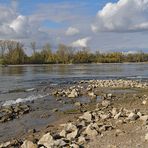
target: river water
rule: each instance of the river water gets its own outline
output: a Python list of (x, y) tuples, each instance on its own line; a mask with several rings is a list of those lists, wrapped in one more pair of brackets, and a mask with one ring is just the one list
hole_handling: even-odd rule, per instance
[(135, 63), (137, 64), (90, 64), (68, 65), (42, 65), (16, 66), (0, 67), (0, 104), (1, 104), (8, 100), (15, 100), (19, 98), (24, 98), (27, 102), (28, 98), (26, 97), (31, 97), (28, 99), (37, 99), (34, 97), (41, 98), (43, 97), (38, 94), (35, 96), (29, 96), (29, 94), (28, 93), (32, 91), (37, 87), (49, 84), (54, 85), (70, 83), (74, 81), (85, 79), (116, 79), (120, 78), (129, 79), (148, 80), (148, 64), (141, 63), (139, 64)]

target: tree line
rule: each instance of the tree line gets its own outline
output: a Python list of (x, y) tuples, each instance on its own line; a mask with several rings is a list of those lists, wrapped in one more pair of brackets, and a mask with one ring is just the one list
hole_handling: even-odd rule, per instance
[(103, 53), (99, 53), (101, 52), (97, 51), (93, 54), (90, 49), (84, 48), (77, 50), (69, 46), (63, 45), (65, 44), (60, 44), (55, 52), (53, 51), (52, 50), (50, 44), (45, 44), (40, 51), (37, 51), (36, 44), (35, 42), (31, 42), (30, 46), (32, 50), (33, 51), (31, 56), (29, 56), (25, 53), (25, 49), (23, 44), (19, 42), (15, 41), (5, 40), (0, 40), (0, 64), (5, 64), (3, 65), (11, 64), (15, 65), (16, 64), (70, 64), (89, 63), (114, 63), (133, 62), (148, 62), (148, 53), (138, 52), (139, 53), (130, 54), (126, 54), (119, 52)]

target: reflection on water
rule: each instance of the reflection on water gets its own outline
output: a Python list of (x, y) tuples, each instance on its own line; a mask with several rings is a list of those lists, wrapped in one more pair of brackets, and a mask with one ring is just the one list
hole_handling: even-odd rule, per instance
[(40, 65), (20, 66), (16, 66), (0, 67), (0, 91), (14, 88), (27, 87), (33, 87), (43, 81), (57, 83), (61, 81), (61, 80), (68, 81), (83, 79), (85, 79), (98, 78), (98, 79), (126, 77), (130, 78), (134, 78), (138, 77), (147, 79), (148, 77), (148, 64), (79, 64), (77, 65)]
[(17, 67), (0, 67), (0, 76), (5, 76), (3, 75), (7, 76), (6, 75), (8, 76), (15, 75), (20, 75), (24, 73), (25, 71), (23, 70), (26, 70), (22, 67), (21, 67), (15, 66)]

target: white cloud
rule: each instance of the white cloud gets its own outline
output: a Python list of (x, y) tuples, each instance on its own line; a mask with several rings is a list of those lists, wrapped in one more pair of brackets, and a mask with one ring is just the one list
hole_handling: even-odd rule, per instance
[(14, 0), (13, 0), (14, 4), (12, 7), (8, 7), (4, 5), (0, 5), (0, 39), (9, 40), (9, 39), (13, 40), (17, 40), (22, 42), (26, 45), (24, 46), (29, 46), (29, 45), (31, 41), (35, 41), (38, 42), (39, 47), (40, 47), (46, 42), (50, 40), (51, 40), (49, 34), (46, 32), (42, 31), (40, 24), (36, 22), (37, 23), (35, 23), (30, 20), (30, 16), (26, 16), (22, 15), (21, 14), (17, 12), (16, 7), (17, 9), (16, 2), (18, 1)]
[(116, 3), (107, 3), (102, 10), (99, 11), (97, 15), (96, 22), (91, 26), (93, 31), (95, 32), (100, 31), (104, 31), (123, 32), (134, 32), (139, 31), (148, 30), (148, 0), (120, 0)]
[(29, 26), (29, 22), (27, 17), (20, 15), (18, 16), (17, 17), (17, 18), (12, 21), (9, 26), (11, 28), (18, 34), (24, 34), (29, 33), (29, 28), (28, 30)]
[(31, 30), (30, 26), (29, 25), (29, 19), (25, 16), (18, 14), (15, 9), (6, 7), (7, 6), (0, 6), (0, 38), (8, 39), (10, 38), (11, 40), (13, 36), (13, 39), (18, 38), (23, 38), (27, 36), (29, 30)]
[(71, 36), (78, 34), (79, 34), (80, 30), (79, 32), (79, 29), (73, 27), (69, 27), (66, 32), (66, 35)]
[(88, 45), (88, 41), (92, 39), (89, 37), (85, 37), (87, 38), (82, 38), (78, 40), (73, 42), (71, 45), (74, 47), (87, 47)]

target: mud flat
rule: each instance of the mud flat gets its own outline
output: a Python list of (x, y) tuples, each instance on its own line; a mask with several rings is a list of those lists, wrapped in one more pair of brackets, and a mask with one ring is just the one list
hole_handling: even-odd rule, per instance
[[(46, 148), (79, 148), (83, 147), (90, 148), (94, 147), (95, 148), (146, 148), (148, 147), (148, 83), (144, 82), (129, 80), (91, 80), (87, 81), (80, 81), (75, 84), (68, 86), (53, 89), (50, 93), (53, 97), (57, 103), (65, 104), (64, 109), (58, 106), (47, 110), (47, 116), (54, 114), (55, 120), (50, 121), (45, 127), (38, 127), (30, 129), (22, 134), (24, 135), (19, 134), (14, 138), (7, 140), (1, 141), (0, 147), (10, 147), (35, 148), (39, 147)], [(32, 113), (30, 105), (26, 113), (21, 116), (26, 116)], [(40, 120), (46, 119), (46, 114), (44, 114)], [(46, 91), (49, 91), (48, 86)], [(13, 122), (13, 118), (12, 121), (7, 122)]]

